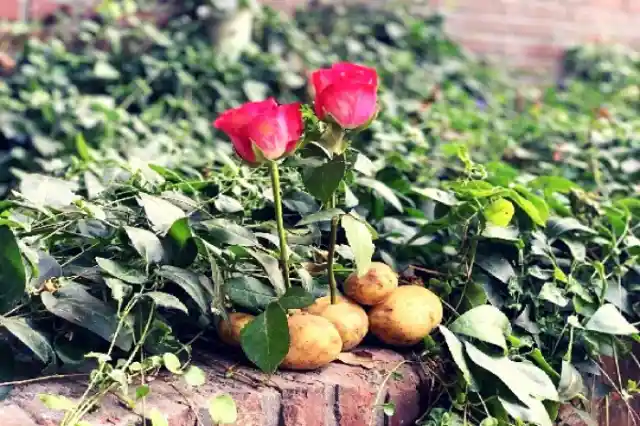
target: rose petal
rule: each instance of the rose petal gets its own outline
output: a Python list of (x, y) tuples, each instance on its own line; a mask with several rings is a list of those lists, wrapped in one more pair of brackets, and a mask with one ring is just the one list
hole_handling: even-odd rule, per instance
[(279, 110), (275, 109), (267, 112), (251, 121), (247, 127), (247, 133), (248, 137), (253, 143), (263, 154), (266, 159), (271, 160), (276, 160), (283, 156), (289, 143), (288, 131), (286, 121), (280, 118)]
[[(304, 126), (303, 123), (301, 108), (301, 103), (292, 103), (290, 104), (282, 105), (278, 107), (279, 119), (285, 123), (287, 130), (288, 138), (287, 136), (288, 142), (292, 142), (297, 143), (300, 139), (302, 135)], [(289, 151), (287, 148), (287, 154)]]
[(316, 96), (332, 83), (335, 77), (335, 73), (330, 69), (320, 69), (313, 72), (311, 76), (311, 79), (314, 90)]
[(375, 114), (377, 107), (377, 88), (370, 84), (344, 82), (330, 85), (316, 97), (315, 108), (317, 116), (323, 121), (328, 113), (342, 128), (351, 129), (359, 127), (367, 123)]
[(230, 135), (230, 139), (232, 140), (233, 146), (238, 156), (248, 163), (253, 163), (257, 160), (254, 152), (252, 146), (251, 140), (247, 137), (237, 136)]
[(239, 107), (227, 110), (216, 119), (213, 123), (214, 127), (226, 133), (231, 140), (237, 154), (244, 160), (250, 163), (256, 162), (256, 157), (250, 140), (247, 131), (248, 124), (257, 117), (270, 111), (276, 111), (277, 107), (277, 102), (273, 98), (269, 98), (265, 101), (245, 103)]
[(249, 122), (253, 120), (256, 116), (277, 108), (277, 104), (274, 98), (268, 98), (267, 100), (256, 102), (248, 102), (236, 108), (229, 109), (220, 115), (214, 122), (214, 127), (224, 132), (228, 135), (240, 135), (245, 133), (245, 129)]
[(378, 83), (378, 77), (376, 69), (361, 65), (347, 62), (341, 62), (333, 65), (332, 69), (341, 79), (356, 83), (371, 84), (377, 87)]

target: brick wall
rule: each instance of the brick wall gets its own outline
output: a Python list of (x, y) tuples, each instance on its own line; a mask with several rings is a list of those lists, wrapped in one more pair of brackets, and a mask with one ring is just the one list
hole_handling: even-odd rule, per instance
[[(535, 75), (550, 75), (556, 68), (562, 52), (568, 47), (578, 43), (599, 40), (605, 42), (619, 42), (640, 48), (640, 0), (403, 0), (424, 11), (438, 10), (446, 16), (446, 27), (451, 36), (472, 51), (493, 61)], [(84, 7), (93, 0), (0, 0), (0, 18), (11, 19), (40, 18), (49, 14), (61, 5), (79, 5)], [(298, 6), (303, 6), (311, 0), (264, 0), (264, 2), (281, 9), (289, 11)], [(337, 0), (343, 2), (363, 1), (387, 6), (391, 1), (379, 0)]]

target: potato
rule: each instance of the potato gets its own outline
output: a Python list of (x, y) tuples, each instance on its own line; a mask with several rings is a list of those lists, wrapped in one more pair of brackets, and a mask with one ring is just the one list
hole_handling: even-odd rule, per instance
[(350, 298), (361, 304), (371, 306), (382, 302), (398, 285), (398, 275), (387, 265), (380, 262), (373, 262), (369, 270), (364, 276), (359, 277), (355, 271), (348, 277), (344, 283), (344, 293)]
[[(319, 315), (331, 302), (330, 296), (328, 295), (316, 299), (314, 303), (303, 310), (305, 312), (315, 315)], [(347, 300), (344, 296), (337, 294), (337, 302), (341, 302)]]
[(330, 321), (336, 328), (341, 338), (343, 351), (347, 351), (359, 345), (367, 334), (369, 326), (369, 322), (367, 314), (361, 306), (344, 297), (335, 304), (328, 304), (318, 315)]
[(335, 360), (339, 355), (342, 350), (342, 341), (338, 332), (334, 325), (328, 320), (322, 317), (306, 313), (302, 313), (288, 317), (288, 322), (290, 337), (290, 345), (289, 350), (285, 358), (281, 364), (282, 368), (294, 370), (313, 370), (324, 366)]
[(255, 318), (253, 315), (239, 312), (229, 314), (229, 322), (222, 319), (219, 322), (217, 326), (217, 331), (220, 338), (223, 342), (231, 346), (240, 347), (240, 338), (242, 329)]
[(442, 321), (443, 307), (439, 297), (429, 290), (423, 287), (411, 285), (397, 287), (388, 298), (381, 303), (373, 307), (369, 314), (370, 330), (374, 335), (387, 344), (401, 346), (410, 346), (418, 343), (434, 329)]

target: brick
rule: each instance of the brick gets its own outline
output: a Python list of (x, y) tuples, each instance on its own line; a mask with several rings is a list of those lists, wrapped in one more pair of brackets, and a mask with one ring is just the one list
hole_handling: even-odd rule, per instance
[(72, 8), (74, 13), (80, 13), (100, 3), (98, 0), (31, 0), (29, 4), (29, 14), (31, 19), (41, 19), (54, 14), (65, 7), (67, 9)]
[(14, 389), (11, 394), (8, 402), (19, 406), (33, 418), (37, 424), (48, 426), (58, 425), (64, 416), (63, 412), (48, 410), (44, 404), (40, 400), (39, 395), (46, 394), (59, 395), (64, 396), (70, 399), (75, 399), (81, 396), (84, 390), (86, 385), (73, 381), (56, 380), (44, 383), (36, 383), (25, 386), (19, 386)]
[(20, 13), (22, 4), (21, 0), (0, 0), (0, 20), (16, 20), (20, 17)]
[(4, 426), (37, 426), (35, 420), (30, 417), (26, 412), (17, 405), (13, 404), (7, 405), (0, 405), (0, 423)]
[(283, 426), (332, 426), (327, 419), (327, 414), (332, 414), (331, 407), (327, 399), (326, 390), (323, 386), (305, 387), (300, 388), (282, 389), (282, 410)]
[(404, 426), (413, 425), (416, 418), (420, 417), (423, 412), (424, 407), (421, 406), (421, 399), (420, 390), (421, 381), (418, 373), (406, 365), (398, 371), (401, 375), (401, 379), (397, 380), (390, 380), (388, 387), (388, 399), (394, 403), (396, 408), (395, 415), (389, 419), (389, 426)]

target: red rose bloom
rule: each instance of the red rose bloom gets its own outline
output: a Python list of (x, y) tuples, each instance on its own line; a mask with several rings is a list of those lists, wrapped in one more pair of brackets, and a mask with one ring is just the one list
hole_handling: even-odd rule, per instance
[(375, 116), (377, 109), (377, 99), (378, 77), (375, 69), (350, 63), (343, 62), (335, 64), (330, 69), (321, 69), (314, 72), (311, 77), (315, 93), (315, 111), (318, 118), (325, 121), (329, 118), (345, 129), (353, 129), (365, 125)]
[(266, 160), (276, 160), (294, 151), (303, 132), (303, 122), (299, 103), (278, 105), (272, 97), (264, 101), (246, 103), (239, 107), (227, 110), (214, 121), (214, 127), (226, 133), (232, 141), (236, 153), (245, 161), (255, 166)]

